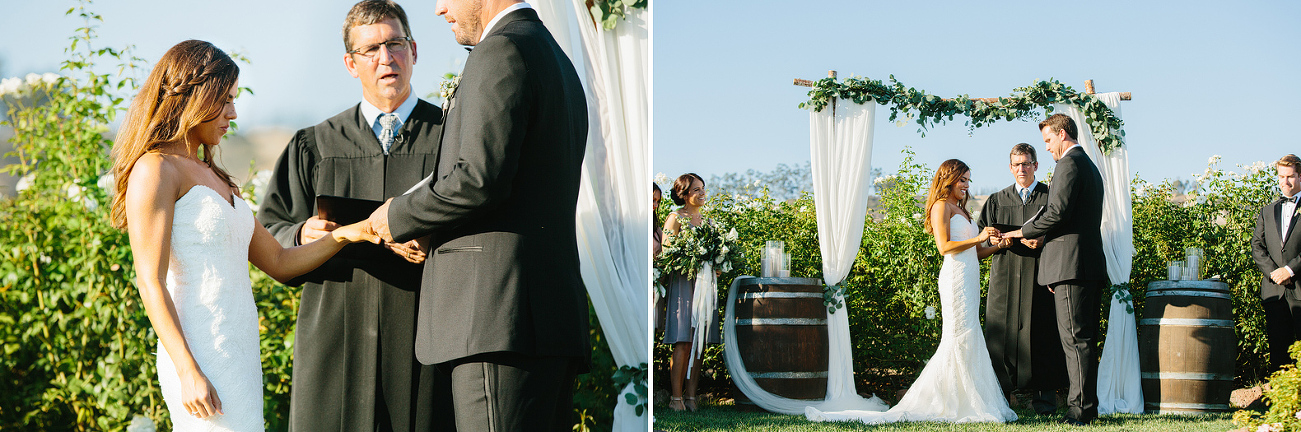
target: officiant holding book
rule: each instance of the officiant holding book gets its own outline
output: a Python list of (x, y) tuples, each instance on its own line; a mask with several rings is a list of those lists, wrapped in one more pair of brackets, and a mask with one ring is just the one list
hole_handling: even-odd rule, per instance
[[(1065, 361), (1056, 328), (1056, 315), (1053, 297), (1046, 287), (1036, 283), (1041, 239), (1004, 239), (993, 243), (1000, 248), (991, 257), (984, 333), (995, 373), (1010, 404), (1015, 405), (1014, 390), (1028, 390), (1036, 394), (1031, 404), (1038, 414), (1047, 414), (1056, 411), (1056, 390), (1066, 385)], [(981, 229), (991, 226), (1005, 232), (1018, 229), (1047, 205), (1049, 188), (1034, 177), (1038, 167), (1036, 151), (1030, 144), (1020, 143), (1013, 147), (1009, 156), (1009, 166), (1015, 181), (1012, 185), (990, 196), (983, 205), (978, 224)]]
[[(416, 314), (424, 254), (412, 243), (361, 244), (350, 246), (316, 270), (293, 282), (302, 286), (295, 341), (289, 429), (299, 431), (409, 431), (450, 430), (450, 383), (437, 380), (432, 366), (420, 365), (414, 354)], [(337, 210), (353, 210), (364, 218), (372, 208), (355, 211), (369, 199), (376, 208), (384, 200), (401, 194), (436, 167), (443, 117), (442, 109), (414, 96), (410, 83), (418, 52), (402, 7), (388, 0), (366, 0), (354, 5), (344, 21), (342, 64), (362, 84), (359, 103), (316, 125), (298, 131), (280, 157), (257, 216), (260, 222), (285, 246), (307, 243), (348, 221), (338, 220)]]

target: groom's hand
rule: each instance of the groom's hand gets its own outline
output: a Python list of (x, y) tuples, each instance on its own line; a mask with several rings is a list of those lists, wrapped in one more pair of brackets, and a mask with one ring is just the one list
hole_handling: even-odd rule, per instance
[(1017, 230), (1005, 233), (1002, 234), (1002, 237), (1007, 238), (1024, 238), (1022, 231), (1023, 230)]
[(405, 243), (387, 242), (383, 243), (384, 247), (411, 263), (420, 264), (424, 262), (426, 258), (426, 254), (422, 250), (416, 239)]
[(1271, 272), (1270, 277), (1276, 284), (1283, 285), (1289, 284), (1292, 276), (1286, 268), (1281, 267)]
[(370, 215), (368, 219), (371, 230), (381, 242), (393, 242), (393, 238), (390, 231), (387, 215), (392, 199), (390, 198)]
[(1023, 239), (1019, 242), (1031, 249), (1037, 249), (1041, 244), (1041, 239)]

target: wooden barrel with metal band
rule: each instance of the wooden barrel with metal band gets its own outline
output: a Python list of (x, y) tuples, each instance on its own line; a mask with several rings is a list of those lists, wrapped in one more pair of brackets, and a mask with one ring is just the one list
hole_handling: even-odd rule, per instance
[[(829, 357), (828, 350), (827, 313), (823, 301), (823, 290), (820, 279), (804, 278), (751, 278), (737, 283), (735, 314), (736, 346), (749, 374), (760, 387), (772, 394), (794, 399), (819, 400), (825, 398)], [(737, 404), (750, 404), (748, 398), (736, 390)]]
[(1236, 340), (1231, 297), (1227, 283), (1208, 281), (1156, 281), (1148, 285), (1143, 317), (1138, 323), (1141, 377), (1146, 410), (1150, 412), (1191, 413), (1220, 412), (1230, 410), (1229, 401), (1235, 375)]

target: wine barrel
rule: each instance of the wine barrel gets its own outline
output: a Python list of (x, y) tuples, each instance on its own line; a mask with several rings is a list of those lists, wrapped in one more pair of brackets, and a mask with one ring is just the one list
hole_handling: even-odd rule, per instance
[(1235, 375), (1236, 340), (1231, 296), (1227, 284), (1215, 281), (1156, 281), (1148, 285), (1143, 317), (1138, 323), (1141, 377), (1146, 411), (1162, 413), (1197, 413), (1230, 411), (1229, 400)]
[[(804, 278), (749, 278), (738, 283), (734, 308), (736, 339), (736, 346), (748, 372), (760, 387), (772, 394), (794, 399), (819, 400), (825, 398), (829, 356), (828, 349), (827, 312), (823, 302), (823, 290), (820, 279)], [(740, 391), (736, 391), (738, 404), (751, 404)]]

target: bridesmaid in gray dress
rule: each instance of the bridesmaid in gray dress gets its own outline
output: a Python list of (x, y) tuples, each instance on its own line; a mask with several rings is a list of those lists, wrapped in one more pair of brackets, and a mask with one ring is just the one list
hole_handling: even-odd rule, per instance
[[(670, 408), (676, 411), (688, 410), (695, 411), (697, 406), (695, 397), (700, 371), (701, 357), (696, 358), (690, 371), (686, 370), (692, 348), (693, 323), (692, 318), (692, 302), (694, 294), (694, 279), (681, 274), (670, 275), (667, 293), (667, 312), (664, 343), (673, 345), (673, 353), (670, 365)], [(701, 207), (707, 200), (703, 179), (698, 174), (688, 173), (680, 176), (674, 183), (669, 195), (674, 203), (683, 206), (666, 217), (663, 234), (665, 243), (680, 231), (684, 224), (696, 226), (702, 223)], [(706, 343), (720, 343), (717, 315), (714, 311)]]

